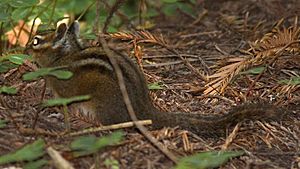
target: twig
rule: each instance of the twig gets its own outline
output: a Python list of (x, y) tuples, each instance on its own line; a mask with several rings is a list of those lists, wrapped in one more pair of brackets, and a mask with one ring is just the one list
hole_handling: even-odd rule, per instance
[[(24, 27), (26, 24), (25, 20), (24, 20), (17, 35), (16, 39), (16, 43), (14, 44), (18, 44), (20, 36), (21, 36), (22, 31), (25, 31)], [(30, 16), (36, 6), (35, 5), (33, 6), (32, 7), (28, 14), (24, 17), (26, 19)]]
[(231, 144), (236, 137), (241, 125), (241, 123), (238, 123), (235, 127), (234, 129), (226, 139), (224, 144), (221, 146), (221, 150), (227, 150), (229, 145)]
[(178, 160), (177, 157), (166, 148), (160, 145), (157, 140), (153, 137), (145, 127), (135, 122), (138, 120), (136, 116), (133, 108), (124, 82), (124, 78), (122, 74), (122, 72), (119, 66), (116, 61), (112, 52), (108, 47), (107, 43), (104, 38), (99, 36), (99, 41), (101, 44), (107, 56), (108, 56), (109, 60), (114, 68), (123, 98), (124, 102), (126, 106), (130, 117), (133, 121), (133, 122), (140, 132), (155, 146), (171, 160), (175, 163), (177, 163)]
[(268, 65), (266, 65), (265, 69), (261, 72), (260, 73), (250, 85), (247, 91), (246, 96), (247, 98), (250, 94), (250, 92), (253, 88), (257, 81), (261, 78), (264, 73), (264, 71), (265, 73), (268, 68)]
[(46, 148), (47, 152), (53, 161), (54, 162), (54, 166), (58, 169), (74, 169), (74, 168), (71, 164), (71, 163), (64, 159), (61, 154), (50, 146), (51, 147)]
[[(35, 24), (36, 20), (38, 17), (37, 15), (33, 20), (33, 22), (30, 29), (28, 40), (25, 46), (27, 46), (31, 39), (32, 33), (33, 35), (33, 31)], [(25, 49), (24, 48), (24, 50), (25, 50)]]
[[(151, 64), (143, 65), (143, 67), (155, 67), (166, 66), (179, 64), (185, 62), (180, 60), (179, 61), (175, 61), (162, 63), (157, 63)], [(186, 59), (190, 62), (194, 62), (198, 61), (198, 59)]]
[(109, 14), (106, 19), (102, 30), (103, 33), (107, 33), (107, 29), (110, 22), (113, 16), (113, 15), (119, 8), (124, 1), (125, 0), (117, 0), (111, 8), (111, 11), (110, 9)]
[[(74, 132), (67, 135), (65, 136), (71, 136), (69, 137), (73, 136), (82, 135), (89, 133), (93, 133), (101, 131), (112, 130), (120, 129), (125, 128), (133, 127), (135, 124), (132, 122), (125, 122), (123, 123), (115, 124), (107, 126), (93, 127), (86, 129), (83, 130), (78, 132)], [(139, 123), (141, 125), (150, 125), (152, 124), (152, 120), (139, 120), (141, 121), (136, 121), (136, 123)]]
[(144, 25), (144, 16), (143, 15), (145, 14), (146, 4), (145, 0), (139, 0), (138, 9), (138, 15), (139, 25), (142, 25), (140, 26)]
[[(127, 16), (119, 11), (116, 11), (116, 16), (117, 14), (119, 18), (122, 18), (120, 19), (125, 21), (123, 22), (130, 24), (128, 25), (132, 25), (133, 24), (129, 23), (129, 20)], [(106, 8), (111, 8), (109, 4), (108, 5), (108, 1), (102, 1), (102, 2)]]
[(80, 20), (82, 16), (84, 16), (85, 13), (94, 5), (96, 1), (94, 0), (85, 10), (81, 13), (79, 17), (78, 16), (76, 20), (79, 21)]
[[(40, 10), (38, 14), (37, 14), (33, 20), (33, 22), (29, 33), (29, 37), (27, 42), (26, 45), (27, 46), (31, 39), (31, 38), (35, 24), (36, 21), (43, 12), (46, 12), (44, 10)], [(51, 1), (46, 7), (48, 10), (49, 6), (53, 3)]]
[(216, 50), (220, 52), (222, 54), (227, 56), (230, 55), (230, 54), (225, 51), (224, 51), (217, 45), (215, 45)]
[(187, 131), (183, 131), (181, 134), (183, 145), (184, 151), (187, 152), (193, 152), (193, 147), (188, 138), (187, 134), (188, 132)]
[(53, 18), (54, 13), (56, 8), (57, 0), (54, 0), (53, 3), (53, 9), (52, 9), (50, 17), (48, 26), (50, 26), (51, 23)]
[(197, 73), (195, 74), (199, 76), (198, 77), (202, 79), (203, 81), (208, 82), (208, 80), (206, 76), (193, 67), (193, 65), (186, 59), (174, 49), (173, 49), (166, 45), (163, 46), (166, 48), (166, 49), (174, 54), (176, 54), (184, 63), (192, 72)]
[(208, 98), (215, 98), (223, 100), (233, 105), (236, 105), (236, 102), (235, 101), (220, 95), (204, 94), (206, 95), (199, 96), (196, 98), (203, 100), (201, 99)]
[[(164, 58), (177, 57), (177, 55), (171, 54), (167, 55), (169, 54), (165, 54), (161, 55), (149, 55), (143, 56), (143, 59), (147, 59), (158, 58)], [(194, 58), (199, 58), (199, 56), (198, 55), (186, 54), (182, 54), (182, 56)]]
[(191, 34), (181, 35), (180, 38), (192, 38), (196, 36), (196, 37), (199, 36), (206, 35), (215, 34), (219, 33), (220, 35), (221, 31), (211, 31), (209, 32), (199, 32)]
[(204, 11), (198, 15), (197, 19), (194, 21), (192, 21), (194, 22), (189, 25), (189, 26), (193, 26), (197, 24), (202, 21), (203, 18), (208, 14), (208, 10), (204, 9)]
[(62, 133), (52, 131), (48, 131), (41, 128), (35, 128), (35, 129), (23, 127), (22, 125), (16, 123), (16, 126), (19, 132), (25, 135), (41, 135), (48, 136), (57, 137), (61, 136), (65, 134), (64, 132)]
[(94, 33), (99, 32), (99, 27), (100, 13), (100, 4), (101, 0), (96, 0), (96, 15), (94, 24), (93, 29), (93, 31), (96, 32)]
[(0, 55), (2, 56), (3, 51), (3, 47), (2, 38), (4, 34), (3, 24), (5, 23), (1, 22), (0, 27), (0, 43), (1, 41), (0, 46)]

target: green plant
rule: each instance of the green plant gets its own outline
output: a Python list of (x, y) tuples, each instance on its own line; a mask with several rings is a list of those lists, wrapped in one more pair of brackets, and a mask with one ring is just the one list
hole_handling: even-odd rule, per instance
[(17, 93), (17, 89), (13, 87), (3, 86), (1, 86), (0, 89), (0, 93), (12, 94), (16, 94)]
[[(9, 29), (12, 27), (9, 27), (20, 20), (24, 20), (26, 22), (37, 17), (39, 17), (43, 22), (48, 23), (52, 23), (57, 20), (63, 16), (63, 12), (56, 8), (56, 4), (57, 0), (45, 1), (40, 2), (39, 0), (20, 0), (16, 1), (12, 0), (2, 0), (0, 3), (0, 8), (6, 10), (1, 10), (0, 15), (0, 22), (3, 24), (4, 28)], [(48, 10), (49, 8), (53, 10)]]
[(23, 80), (35, 80), (40, 77), (47, 76), (53, 76), (59, 79), (68, 79), (72, 77), (73, 73), (69, 71), (63, 70), (59, 70), (62, 68), (41, 68), (34, 72), (30, 72), (23, 75)]
[(7, 122), (7, 120), (0, 119), (0, 129), (5, 127)]
[(47, 107), (58, 106), (66, 106), (71, 103), (75, 102), (84, 101), (90, 99), (90, 96), (88, 95), (85, 95), (81, 96), (77, 96), (69, 98), (59, 98), (46, 100), (43, 104), (43, 106)]
[(76, 102), (88, 100), (90, 99), (90, 96), (88, 95), (85, 95), (81, 96), (76, 96), (69, 98), (59, 98), (46, 100), (43, 104), (44, 107), (61, 106), (63, 106), (64, 118), (67, 130), (69, 131), (70, 130), (70, 126), (68, 110), (67, 105), (71, 103)]
[(0, 62), (2, 62), (6, 60), (10, 61), (10, 62), (15, 64), (17, 65), (21, 65), (23, 64), (25, 60), (32, 60), (32, 57), (28, 55), (24, 54), (8, 54), (10, 55), (3, 56), (0, 58)]
[(17, 68), (19, 65), (14, 64), (10, 62), (4, 61), (2, 62), (0, 62), (0, 73), (4, 73), (10, 70), (11, 69)]
[(112, 158), (108, 159), (105, 159), (104, 163), (107, 168), (114, 169), (119, 169), (120, 168), (119, 163), (118, 161)]
[(29, 168), (33, 169), (36, 168), (40, 168), (47, 163), (47, 161), (42, 159), (38, 159), (40, 158), (44, 155), (45, 151), (44, 152), (45, 143), (42, 139), (38, 139), (40, 140), (37, 140), (31, 144), (29, 144), (20, 149), (15, 152), (10, 153), (5, 155), (0, 156), (0, 165), (14, 162), (24, 162), (25, 164), (24, 168)]
[(18, 66), (23, 64), (25, 60), (30, 60), (32, 59), (31, 56), (30, 56), (23, 54), (7, 54), (9, 55), (5, 55), (1, 57), (0, 58), (0, 73), (2, 73), (6, 72), (11, 69), (18, 67)]
[(265, 69), (265, 67), (263, 66), (261, 67), (256, 67), (242, 72), (239, 74), (248, 74), (257, 75), (262, 73)]
[(163, 88), (162, 84), (158, 82), (156, 82), (148, 84), (148, 89), (151, 90), (159, 90), (163, 89)]
[(232, 158), (240, 156), (244, 154), (244, 152), (240, 151), (235, 152), (229, 151), (225, 152), (221, 151), (219, 152), (206, 152), (200, 153), (187, 157), (182, 158), (176, 168), (177, 169), (198, 169), (213, 168), (218, 167), (225, 163)]
[(293, 76), (295, 77), (291, 77), (291, 78), (287, 80), (288, 79), (284, 80), (280, 80), (279, 83), (290, 85), (299, 85), (300, 83), (300, 77)]
[[(89, 37), (93, 31), (95, 21), (98, 17), (99, 26), (103, 28), (105, 24), (108, 32), (116, 32), (120, 27), (129, 22), (136, 23), (141, 20), (150, 21), (155, 17), (162, 13), (168, 16), (174, 16), (178, 14), (178, 10), (191, 16), (196, 18), (197, 13), (194, 9), (196, 2), (195, 0), (184, 1), (174, 0), (152, 0), (138, 1), (134, 0), (120, 1), (115, 0), (107, 1), (100, 1), (99, 10), (96, 6), (97, 0), (90, 1), (74, 0), (71, 1), (67, 0), (50, 0), (46, 1), (32, 0), (20, 0), (16, 1), (12, 0), (2, 0), (0, 3), (0, 8), (5, 10), (0, 10), (0, 28), (2, 32), (7, 32), (13, 29), (15, 25), (19, 24), (20, 28), (18, 29), (25, 29), (27, 33), (33, 31), (26, 24), (38, 18), (41, 20), (46, 29), (55, 28), (57, 21), (63, 19), (66, 13), (71, 17), (76, 19), (80, 16), (79, 20), (87, 23), (83, 30), (84, 33), (82, 34), (84, 38)], [(21, 35), (21, 31), (12, 31), (18, 42)], [(108, 16), (114, 18), (109, 20), (108, 25), (106, 23)], [(116, 5), (116, 11), (111, 12), (111, 9)], [(8, 38), (2, 34), (0, 40)], [(141, 28), (147, 28), (147, 25), (138, 26)], [(99, 18), (97, 13), (97, 9), (99, 11)], [(156, 24), (150, 22), (152, 26)]]
[(102, 148), (107, 146), (116, 144), (120, 142), (123, 136), (123, 133), (121, 132), (115, 132), (110, 135), (99, 138), (98, 138), (94, 136), (83, 136), (78, 138), (71, 143), (71, 148), (75, 157), (77, 157), (92, 154), (98, 151)]
[(195, 1), (191, 0), (187, 2), (176, 0), (163, 0), (162, 8), (162, 12), (167, 16), (176, 16), (176, 14), (178, 10), (191, 16), (197, 18), (196, 13), (193, 7), (196, 3)]

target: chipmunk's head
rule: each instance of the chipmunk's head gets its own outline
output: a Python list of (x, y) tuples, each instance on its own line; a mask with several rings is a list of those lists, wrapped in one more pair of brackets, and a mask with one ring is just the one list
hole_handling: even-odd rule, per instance
[(81, 50), (81, 46), (78, 39), (79, 37), (79, 23), (76, 21), (71, 24), (69, 29), (65, 23), (60, 24), (57, 28), (56, 30), (49, 30), (38, 32), (37, 33), (31, 40), (26, 47), (25, 51), (33, 56), (40, 66), (51, 66), (51, 62), (52, 63), (59, 59), (64, 57), (64, 56), (72, 53)]

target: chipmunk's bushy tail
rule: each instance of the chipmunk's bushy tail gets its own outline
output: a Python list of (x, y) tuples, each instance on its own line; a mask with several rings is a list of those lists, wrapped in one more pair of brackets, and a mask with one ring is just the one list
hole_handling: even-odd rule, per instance
[(221, 136), (219, 135), (224, 135), (228, 126), (236, 125), (238, 123), (245, 120), (253, 120), (276, 121), (282, 119), (282, 117), (286, 115), (286, 111), (273, 105), (269, 104), (245, 104), (232, 108), (227, 114), (223, 115), (218, 115), (208, 116), (199, 114), (195, 114), (178, 112), (162, 112), (151, 114), (150, 113), (149, 118), (153, 120), (153, 124), (155, 128), (160, 128), (166, 126), (172, 127), (179, 126), (184, 129), (186, 129), (200, 135), (216, 135)]

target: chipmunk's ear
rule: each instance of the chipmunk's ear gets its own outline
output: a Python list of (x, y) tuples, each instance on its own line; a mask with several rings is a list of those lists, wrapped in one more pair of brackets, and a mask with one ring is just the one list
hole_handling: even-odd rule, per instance
[(77, 38), (79, 38), (80, 32), (80, 26), (78, 21), (76, 19), (70, 26), (68, 30), (68, 32), (69, 32), (76, 35)]
[(65, 23), (61, 23), (63, 24), (60, 24), (56, 30), (55, 35), (55, 41), (61, 40), (65, 35), (67, 30), (67, 25)]

